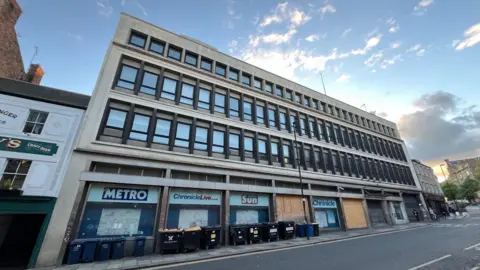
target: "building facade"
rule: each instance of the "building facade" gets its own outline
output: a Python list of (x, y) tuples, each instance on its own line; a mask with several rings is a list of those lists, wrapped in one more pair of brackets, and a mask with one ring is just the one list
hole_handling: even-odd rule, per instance
[(0, 184), (0, 268), (5, 267), (10, 269), (35, 265), (36, 258), (47, 229), (59, 191), (69, 163), (77, 132), (90, 97), (44, 87), (10, 79), (0, 78), (0, 171), (1, 175)]
[(447, 165), (448, 175), (448, 181), (459, 184), (463, 183), (467, 179), (472, 178), (473, 180), (475, 174), (475, 170), (480, 163), (480, 157), (473, 158), (460, 160), (454, 160), (444, 159)]
[[(400, 138), (395, 124), (224, 54), (198, 41), (172, 33), (122, 13), (113, 41), (110, 45), (87, 111), (85, 120), (59, 199), (63, 203), (55, 208), (54, 227), (49, 228), (49, 239), (44, 242), (38, 261), (39, 266), (59, 264), (68, 241), (75, 239), (114, 237), (126, 237), (126, 255), (130, 254), (135, 236), (147, 236), (147, 252), (154, 252), (157, 230), (167, 228), (186, 228), (191, 226), (219, 225), (224, 228), (223, 242), (227, 244), (226, 229), (231, 224), (286, 220), (304, 222), (301, 193), (297, 167), (301, 167), (307, 201), (308, 219), (319, 223), (322, 230), (349, 229), (407, 223), (412, 219), (410, 212), (422, 202), (420, 188), (404, 143)], [(296, 146), (293, 131), (299, 140)]]
[(412, 161), (413, 165), (421, 186), (427, 209), (425, 209), (427, 212), (429, 207), (434, 211), (436, 215), (441, 215), (448, 212), (447, 209), (444, 194), (437, 177), (434, 173), (433, 169), (417, 160), (413, 159)]

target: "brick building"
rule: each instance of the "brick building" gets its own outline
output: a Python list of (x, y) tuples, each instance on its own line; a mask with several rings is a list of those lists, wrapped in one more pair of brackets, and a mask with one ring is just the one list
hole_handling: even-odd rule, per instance
[(24, 66), (16, 33), (15, 26), (22, 12), (22, 11), (16, 0), (0, 0), (0, 44), (3, 44), (0, 47), (0, 77), (4, 77), (14, 79), (30, 82), (34, 84), (39, 84), (44, 74), (42, 67), (38, 64), (31, 64), (28, 72), (24, 72)]

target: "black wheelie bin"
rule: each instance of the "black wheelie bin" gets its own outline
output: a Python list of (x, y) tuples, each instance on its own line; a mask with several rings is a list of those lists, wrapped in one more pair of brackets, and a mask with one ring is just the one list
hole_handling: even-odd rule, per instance
[(213, 248), (219, 245), (220, 243), (221, 226), (207, 226), (200, 229), (202, 229), (201, 236), (201, 240), (200, 245), (202, 249), (206, 249)]
[(165, 230), (159, 231), (160, 247), (160, 253), (163, 254), (166, 252), (177, 252), (182, 248), (183, 244), (183, 230), (180, 230), (175, 229), (171, 230)]
[(295, 221), (279, 221), (278, 224), (279, 231), (279, 235), (281, 239), (288, 239), (295, 238)]
[(262, 240), (265, 242), (276, 241), (279, 239), (278, 228), (278, 223), (272, 222), (264, 222), (266, 223), (262, 223), (261, 229), (262, 233)]
[(259, 224), (249, 224), (247, 225), (248, 233), (248, 240), (250, 244), (262, 242), (261, 231), (261, 225)]
[(184, 230), (183, 241), (183, 249), (184, 253), (186, 253), (192, 251), (196, 251), (200, 248), (200, 244), (201, 234), (202, 231), (200, 227), (191, 227), (193, 228), (186, 229)]
[(234, 245), (235, 246), (238, 244), (247, 244), (248, 238), (247, 231), (249, 226), (245, 225), (230, 225), (229, 235), (230, 237), (230, 243)]

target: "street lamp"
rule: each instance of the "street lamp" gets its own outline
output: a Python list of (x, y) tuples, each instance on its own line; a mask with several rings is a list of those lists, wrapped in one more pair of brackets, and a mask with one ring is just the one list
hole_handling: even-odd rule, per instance
[[(450, 190), (450, 194), (452, 197), (454, 201), (456, 208), (457, 211), (459, 211), (458, 204), (457, 204), (455, 195), (451, 189)], [(440, 168), (444, 177), (445, 181), (447, 180), (446, 176), (443, 169), (444, 164), (440, 164)], [(454, 215), (455, 217), (455, 212)]]
[(297, 144), (297, 139), (296, 135), (297, 127), (299, 127), (299, 124), (297, 124), (298, 119), (296, 119), (292, 125), (293, 125), (293, 129), (295, 146), (296, 160), (296, 164), (298, 168), (299, 178), (301, 189), (302, 202), (303, 206), (304, 218), (304, 223), (305, 223), (307, 227), (305, 228), (306, 230), (307, 240), (311, 239), (310, 238), (308, 233), (308, 220), (306, 212), (306, 199), (304, 195), (303, 183), (302, 178), (300, 163), (300, 156)]

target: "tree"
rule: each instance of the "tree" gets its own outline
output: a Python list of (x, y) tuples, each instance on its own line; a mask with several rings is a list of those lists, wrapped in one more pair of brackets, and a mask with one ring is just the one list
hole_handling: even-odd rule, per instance
[(478, 180), (469, 178), (462, 183), (460, 187), (460, 195), (461, 197), (466, 199), (471, 202), (471, 201), (475, 199), (477, 191), (479, 191), (480, 189), (480, 184)]
[(480, 160), (478, 161), (477, 161), (474, 173), (474, 176), (476, 180), (480, 181)]
[(456, 184), (446, 181), (441, 184), (441, 187), (445, 196), (446, 196), (449, 201), (452, 200), (452, 201), (458, 199), (459, 192), (459, 188)]

